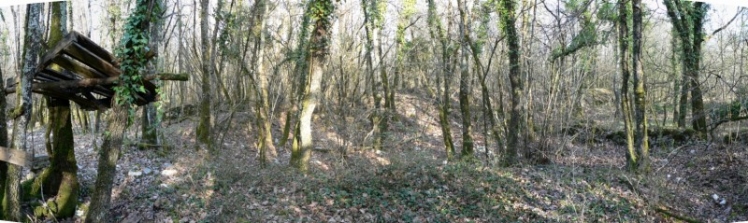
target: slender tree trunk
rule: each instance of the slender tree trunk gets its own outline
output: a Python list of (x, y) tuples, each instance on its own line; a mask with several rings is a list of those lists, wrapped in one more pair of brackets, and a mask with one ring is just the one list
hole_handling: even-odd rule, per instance
[(618, 36), (620, 56), (619, 63), (622, 79), (621, 84), (621, 108), (624, 124), (627, 146), (627, 166), (631, 171), (635, 170), (638, 159), (634, 144), (634, 139), (633, 114), (630, 97), (629, 79), (631, 75), (631, 68), (629, 64), (630, 59), (629, 54), (629, 44), (630, 38), (628, 25), (629, 9), (628, 0), (619, 0), (618, 3), (619, 10), (618, 25), (619, 36)]
[(202, 92), (199, 112), (200, 120), (196, 132), (198, 141), (208, 146), (208, 148), (212, 148), (211, 131), (212, 122), (211, 117), (211, 99), (212, 95), (210, 82), (213, 74), (212, 65), (210, 62), (212, 56), (208, 26), (209, 0), (201, 0), (200, 29), (201, 34), (202, 64), (201, 68), (202, 74), (201, 88)]
[(515, 26), (516, 22), (516, 15), (515, 8), (516, 2), (513, 0), (501, 0), (501, 8), (499, 13), (501, 18), (501, 25), (506, 36), (507, 40), (509, 63), (509, 77), (511, 92), (511, 103), (510, 116), (507, 136), (508, 140), (507, 151), (505, 155), (505, 165), (512, 165), (517, 163), (517, 149), (521, 141), (523, 129), (526, 125), (522, 123), (524, 119), (525, 110), (522, 106), (521, 100), (523, 96), (524, 88), (520, 66), (520, 52), (519, 37)]
[[(442, 131), (442, 136), (445, 147), (445, 152), (448, 160), (452, 159), (455, 152), (453, 140), (451, 134), (450, 123), (448, 119), (450, 106), (449, 93), (449, 87), (451, 71), (450, 66), (451, 59), (450, 58), (451, 54), (448, 45), (448, 40), (445, 36), (440, 18), (436, 14), (436, 6), (434, 0), (428, 0), (428, 22), (430, 27), (429, 31), (432, 38), (436, 39), (439, 43), (441, 48), (439, 53), (441, 54), (439, 72), (437, 72), (437, 100), (440, 105), (439, 115), (439, 121)], [(443, 91), (439, 85), (440, 80), (443, 81)]]
[[(377, 31), (378, 27), (381, 31), (380, 24), (382, 15), (379, 10), (379, 2), (376, 0), (362, 1), (362, 8), (364, 12), (365, 20), (366, 48), (366, 60), (367, 72), (369, 79), (373, 80), (371, 87), (371, 93), (374, 104), (374, 110), (370, 118), (372, 125), (372, 133), (374, 137), (372, 148), (378, 150), (382, 149), (384, 137), (384, 131), (386, 131), (387, 122), (385, 113), (382, 108), (383, 90), (386, 96), (386, 89), (383, 89), (384, 82), (386, 82), (386, 72), (383, 70), (381, 54), (381, 40)], [(375, 68), (375, 58), (379, 66)], [(385, 107), (387, 107), (387, 101), (385, 98)], [(375, 57), (376, 53), (380, 56)], [(378, 68), (380, 72), (376, 72)]]
[(261, 163), (265, 163), (269, 160), (273, 160), (277, 157), (277, 153), (273, 141), (271, 129), (272, 125), (268, 89), (269, 76), (265, 70), (263, 60), (264, 54), (263, 37), (262, 32), (265, 26), (265, 22), (264, 18), (267, 4), (266, 0), (258, 0), (253, 7), (254, 20), (253, 18), (252, 36), (255, 40), (253, 53), (255, 59), (252, 60), (252, 67), (255, 67), (255, 73), (257, 77), (258, 85), (257, 90), (258, 100), (256, 100), (257, 124), (258, 134), (259, 132), (258, 146), (260, 153), (259, 159)]
[[(7, 104), (6, 97), (0, 97), (0, 146), (9, 147), (7, 125), (7, 118), (6, 110)], [(0, 219), (5, 219), (5, 202), (6, 184), (8, 177), (8, 164), (5, 162), (0, 162)], [(5, 86), (5, 80), (1, 68), (0, 71), (0, 86)], [(2, 33), (0, 33), (0, 41), (5, 39)], [(4, 61), (0, 61), (0, 67), (2, 67)], [(4, 45), (6, 43), (0, 43)]]
[[(43, 4), (31, 4), (27, 6), (26, 19), (26, 31), (24, 41), (24, 45), (22, 73), (18, 78), (20, 83), (17, 90), (17, 101), (18, 105), (11, 115), (14, 119), (13, 132), (13, 142), (12, 149), (16, 149), (28, 152), (27, 130), (29, 122), (31, 118), (32, 108), (31, 86), (34, 72), (37, 65), (41, 46), (42, 29), (40, 21), (41, 11)], [(20, 186), (22, 167), (14, 165), (8, 165), (7, 183), (3, 205), (4, 217), (9, 220), (20, 221), (24, 218), (21, 214), (21, 190)]]
[[(161, 121), (158, 115), (158, 107), (161, 103), (157, 101), (156, 102), (143, 106), (142, 115), (141, 133), (142, 135), (142, 143), (152, 145), (161, 145), (160, 135), (161, 137), (160, 129)], [(151, 27), (150, 33), (151, 37), (150, 38), (149, 48), (155, 52), (159, 52), (159, 46), (162, 40), (161, 35), (161, 31), (163, 24), (162, 20), (158, 20), (162, 22), (160, 22)], [(157, 69), (155, 65), (150, 65), (147, 69), (148, 75), (154, 75), (157, 73)], [(161, 0), (157, 0), (155, 3), (163, 7), (165, 3)], [(156, 86), (161, 87), (160, 81), (156, 80)], [(161, 14), (165, 10), (161, 10)]]
[(641, 60), (642, 48), (642, 35), (643, 29), (641, 0), (632, 0), (633, 18), (633, 40), (632, 59), (634, 70), (633, 74), (634, 82), (634, 91), (635, 111), (636, 127), (635, 140), (636, 154), (638, 158), (636, 165), (637, 171), (641, 173), (647, 173), (650, 169), (649, 152), (646, 107), (647, 102), (646, 95), (646, 77), (643, 72), (643, 68)]
[(468, 55), (469, 45), (468, 38), (470, 34), (469, 31), (467, 15), (467, 7), (463, 1), (464, 0), (458, 0), (458, 6), (460, 17), (460, 23), (461, 53), (459, 66), (460, 68), (460, 90), (459, 92), (460, 108), (462, 116), (462, 131), (463, 143), (461, 153), (461, 158), (468, 158), (472, 157), (474, 152), (473, 148), (472, 127), (471, 106), (472, 84), (472, 78), (469, 71), (468, 62), (469, 53)]

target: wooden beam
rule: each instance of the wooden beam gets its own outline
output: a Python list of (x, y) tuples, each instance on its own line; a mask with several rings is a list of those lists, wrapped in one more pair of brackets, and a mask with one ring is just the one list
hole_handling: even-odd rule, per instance
[(71, 33), (76, 33), (76, 42), (82, 46), (87, 49), (98, 57), (108, 62), (116, 67), (119, 67), (117, 60), (113, 55), (90, 39), (85, 36), (80, 34), (75, 31), (71, 31)]
[(64, 52), (74, 58), (80, 61), (94, 69), (104, 74), (108, 77), (117, 76), (121, 74), (121, 70), (115, 67), (107, 61), (97, 56), (79, 44), (73, 43), (65, 48), (64, 47)]
[(0, 146), (0, 161), (2, 161), (19, 166), (28, 167), (29, 167), (32, 162), (31, 157), (25, 152), (21, 150), (17, 149), (12, 149)]
[[(103, 85), (111, 85), (116, 84), (119, 80), (119, 76), (115, 77), (101, 78), (87, 78), (75, 80), (61, 81), (56, 82), (34, 83), (32, 86), (32, 90), (36, 91), (38, 90), (42, 91), (61, 92), (70, 92), (70, 89), (74, 89), (92, 87)], [(162, 74), (153, 75), (145, 77), (143, 81), (149, 81), (157, 79), (168, 81), (172, 80), (177, 81), (186, 81), (188, 76), (187, 74), (162, 73)], [(11, 87), (7, 87), (5, 90), (5, 94), (15, 93), (15, 88)]]
[(64, 56), (59, 56), (51, 60), (56, 64), (57, 64), (70, 71), (86, 78), (104, 78), (109, 76), (106, 75), (81, 63), (81, 62), (75, 60)]
[(77, 32), (73, 31), (66, 35), (64, 39), (58, 42), (58, 44), (53, 48), (43, 55), (42, 59), (37, 67), (37, 71), (45, 69), (48, 65), (52, 63), (53, 59), (56, 58), (65, 47), (77, 39), (79, 34)]

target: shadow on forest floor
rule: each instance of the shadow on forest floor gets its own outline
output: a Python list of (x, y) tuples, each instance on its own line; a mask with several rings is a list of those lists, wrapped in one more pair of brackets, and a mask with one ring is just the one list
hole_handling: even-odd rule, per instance
[[(507, 168), (494, 165), (496, 157), (478, 153), (473, 161), (446, 163), (434, 105), (413, 95), (400, 95), (398, 121), (394, 122), (383, 152), (367, 149), (368, 132), (367, 111), (351, 110), (339, 114), (322, 108), (315, 127), (316, 145), (309, 174), (302, 174), (287, 166), (289, 156), (287, 148), (279, 147), (278, 161), (262, 169), (256, 160), (255, 137), (247, 128), (252, 120), (252, 112), (236, 111), (231, 118), (225, 113), (217, 114), (217, 123), (231, 123), (216, 136), (217, 152), (196, 148), (193, 133), (196, 117), (185, 118), (164, 127), (165, 134), (172, 149), (159, 151), (128, 149), (123, 156), (113, 197), (112, 213), (118, 222), (492, 222), (680, 222), (675, 216), (713, 222), (748, 220), (748, 150), (740, 145), (726, 146), (714, 144), (692, 143), (676, 147), (656, 147), (652, 148), (653, 172), (645, 178), (626, 173), (624, 149), (614, 143), (576, 143), (570, 137), (559, 134), (548, 139), (550, 165), (523, 165)], [(142, 171), (145, 167), (153, 168), (156, 174), (130, 177), (132, 170)], [(91, 191), (92, 179), (83, 178), (83, 190)], [(83, 155), (88, 159), (95, 159), (94, 150), (88, 149)], [(281, 123), (275, 123), (274, 135), (279, 136)], [(95, 163), (89, 163), (83, 169), (90, 173)], [(478, 135), (475, 142), (483, 142)], [(720, 196), (715, 202), (713, 195)]]

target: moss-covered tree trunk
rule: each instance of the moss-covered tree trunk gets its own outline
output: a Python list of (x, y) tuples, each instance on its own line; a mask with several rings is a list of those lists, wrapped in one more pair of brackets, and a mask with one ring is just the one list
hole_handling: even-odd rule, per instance
[(642, 53), (642, 42), (643, 24), (642, 5), (641, 0), (632, 0), (633, 32), (633, 44), (632, 53), (634, 88), (635, 114), (636, 127), (635, 136), (635, 140), (636, 154), (638, 158), (636, 165), (637, 172), (646, 173), (650, 171), (649, 150), (646, 108), (647, 101), (646, 97), (647, 93), (646, 82), (646, 77), (644, 73), (641, 57)]
[[(380, 33), (376, 30), (381, 30), (383, 14), (380, 7), (379, 1), (375, 0), (369, 1), (362, 1), (362, 7), (364, 15), (364, 25), (366, 37), (366, 70), (369, 80), (373, 81), (370, 86), (371, 94), (374, 106), (374, 110), (370, 116), (370, 120), (372, 125), (373, 140), (372, 147), (377, 150), (382, 149), (382, 145), (384, 140), (384, 133), (387, 127), (387, 118), (382, 105), (383, 91), (387, 95), (387, 88), (383, 89), (387, 82), (386, 73), (382, 64), (382, 60), (381, 56), (374, 56), (381, 52), (381, 38)], [(387, 99), (385, 99), (385, 107), (387, 107)], [(376, 70), (379, 69), (379, 74)]]
[(512, 165), (518, 162), (517, 158), (519, 143), (521, 141), (523, 128), (528, 125), (521, 123), (525, 120), (524, 116), (526, 111), (522, 106), (521, 100), (524, 90), (524, 86), (520, 66), (520, 49), (518, 33), (515, 26), (516, 20), (516, 14), (515, 10), (516, 2), (513, 0), (501, 0), (499, 14), (500, 14), (502, 31), (506, 34), (509, 62), (509, 77), (511, 92), (511, 105), (507, 136), (507, 149), (504, 161), (504, 165)]
[(460, 17), (460, 33), (461, 53), (459, 65), (460, 71), (459, 99), (460, 107), (460, 111), (462, 115), (462, 141), (463, 139), (461, 154), (461, 158), (468, 158), (472, 157), (474, 152), (473, 148), (472, 125), (471, 107), (472, 93), (472, 79), (468, 64), (469, 56), (468, 49), (469, 51), (468, 38), (470, 34), (468, 24), (469, 26), (466, 3), (461, 0), (457, 0)]
[[(451, 72), (451, 51), (448, 40), (445, 36), (440, 18), (436, 14), (436, 5), (434, 0), (428, 0), (428, 18), (429, 30), (431, 37), (439, 42), (441, 48), (439, 53), (441, 54), (439, 71), (437, 73), (437, 100), (440, 105), (438, 113), (439, 121), (442, 132), (442, 136), (445, 147), (445, 152), (448, 160), (453, 158), (455, 153), (454, 144), (451, 133), (449, 118), (450, 102), (449, 94), (451, 93), (449, 89)], [(443, 91), (440, 85), (439, 80), (443, 81)]]
[(109, 124), (106, 133), (104, 133), (104, 140), (99, 151), (99, 158), (98, 169), (94, 192), (91, 197), (91, 201), (85, 222), (89, 223), (104, 222), (109, 222), (109, 210), (111, 199), (111, 194), (112, 188), (116, 175), (116, 167), (119, 157), (123, 139), (123, 136), (128, 120), (127, 121), (128, 108), (124, 106), (114, 106), (110, 109)]
[(211, 91), (211, 78), (213, 74), (213, 67), (209, 62), (211, 59), (211, 50), (209, 28), (208, 26), (209, 0), (201, 0), (200, 9), (201, 10), (200, 17), (200, 24), (201, 42), (202, 56), (201, 75), (202, 79), (201, 84), (201, 92), (202, 90), (199, 112), (199, 122), (196, 130), (197, 140), (209, 147), (211, 146), (211, 115), (210, 113), (212, 92)]
[(627, 167), (633, 171), (638, 160), (634, 145), (634, 132), (632, 104), (630, 98), (630, 91), (629, 82), (631, 74), (631, 68), (629, 64), (630, 58), (629, 47), (629, 43), (631, 40), (628, 23), (629, 20), (630, 8), (627, 0), (619, 0), (618, 3), (619, 12), (618, 23), (618, 32), (619, 56), (620, 54), (619, 63), (621, 71), (621, 109), (624, 122), (624, 127), (627, 145)]
[[(32, 108), (31, 86), (34, 72), (38, 62), (38, 58), (41, 46), (41, 42), (42, 30), (40, 16), (43, 4), (30, 4), (27, 6), (26, 19), (26, 31), (24, 41), (23, 63), (21, 72), (18, 79), (20, 83), (17, 86), (17, 104), (16, 109), (12, 112), (11, 117), (14, 117), (13, 134), (13, 143), (10, 149), (16, 149), (28, 152), (27, 130), (29, 121), (31, 120)], [(6, 189), (3, 204), (4, 219), (16, 221), (24, 220), (21, 212), (21, 196), (22, 192), (20, 186), (22, 167), (14, 165), (8, 165)]]
[(258, 98), (255, 105), (257, 115), (257, 119), (255, 123), (258, 134), (257, 146), (260, 152), (259, 159), (263, 166), (267, 161), (276, 159), (277, 155), (276, 149), (273, 143), (272, 132), (272, 125), (269, 93), (268, 92), (270, 75), (264, 69), (264, 48), (263, 44), (264, 40), (262, 33), (265, 27), (265, 17), (267, 5), (267, 0), (259, 0), (255, 2), (252, 10), (253, 18), (253, 22), (251, 32), (251, 36), (254, 40), (253, 45), (253, 52), (252, 67), (254, 67), (257, 85), (254, 89)]
[(319, 95), (322, 76), (329, 52), (331, 17), (335, 8), (334, 3), (330, 0), (313, 0), (309, 3), (305, 15), (311, 18), (314, 22), (308, 46), (308, 55), (307, 59), (308, 69), (302, 79), (302, 98), (300, 108), (299, 121), (296, 127), (296, 132), (292, 148), (291, 165), (303, 172), (307, 172), (313, 146), (313, 140), (312, 129), (313, 115)]
[[(28, 193), (32, 197), (41, 198), (42, 192), (45, 198), (51, 198), (47, 201), (47, 206), (36, 206), (34, 212), (37, 217), (43, 216), (61, 218), (74, 216), (78, 193), (77, 166), (74, 150), (74, 141), (72, 127), (72, 119), (69, 101), (65, 99), (46, 97), (49, 113), (49, 120), (46, 135), (46, 147), (50, 162), (50, 166), (43, 171), (33, 182)], [(57, 44), (66, 32), (67, 12), (67, 2), (54, 2), (52, 4), (49, 41), (47, 45), (52, 46)], [(62, 70), (54, 65), (51, 69)]]
[[(160, 128), (161, 122), (158, 111), (158, 107), (160, 102), (156, 101), (156, 102), (143, 106), (142, 112), (141, 137), (141, 141), (145, 147), (145, 145), (161, 145), (161, 138)], [(161, 41), (160, 31), (164, 21), (160, 20), (159, 22), (151, 27), (149, 47), (151, 51), (158, 53), (159, 49), (159, 45)], [(148, 75), (156, 75), (156, 63), (149, 64), (147, 68)], [(162, 0), (156, 0), (156, 4), (160, 5), (164, 5)], [(157, 86), (160, 86), (159, 80), (155, 80)], [(164, 13), (163, 12), (156, 12), (159, 14)]]
[(34, 181), (31, 188), (30, 195), (33, 197), (41, 197), (42, 191), (45, 198), (50, 198), (47, 202), (47, 207), (41, 206), (36, 207), (34, 211), (36, 216), (43, 216), (59, 218), (70, 217), (74, 215), (78, 194), (77, 165), (75, 157), (70, 104), (68, 100), (55, 98), (48, 98), (49, 120), (47, 132), (47, 149), (50, 160), (50, 166), (43, 171)]
[[(6, 97), (3, 95), (0, 99), (0, 146), (9, 147), (7, 125), (6, 114), (6, 110), (7, 104)], [(7, 162), (0, 162), (0, 219), (5, 219), (4, 214), (4, 203), (3, 201), (5, 196), (7, 176), (8, 166)], [(4, 79), (5, 81), (1, 68), (0, 70), (0, 86), (5, 86)], [(0, 39), (6, 39), (2, 37), (3, 33), (0, 33)], [(0, 61), (0, 66), (1, 66), (4, 61)]]
[[(683, 58), (683, 67), (684, 79), (682, 84), (681, 105), (685, 105), (687, 99), (686, 91), (690, 90), (691, 98), (692, 126), (697, 133), (697, 137), (703, 139), (707, 138), (706, 114), (704, 110), (703, 97), (699, 78), (701, 55), (701, 49), (704, 38), (703, 27), (708, 7), (707, 3), (699, 2), (685, 2), (681, 0), (664, 0), (668, 15), (674, 28), (677, 32), (681, 46), (681, 58)], [(681, 106), (681, 116), (685, 111), (684, 106)]]

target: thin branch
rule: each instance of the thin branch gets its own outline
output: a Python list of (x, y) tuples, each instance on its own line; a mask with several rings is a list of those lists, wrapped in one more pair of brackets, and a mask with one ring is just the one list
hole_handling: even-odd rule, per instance
[(712, 32), (711, 36), (712, 36), (723, 30), (733, 22), (737, 19), (736, 18), (746, 9), (743, 7), (739, 7), (739, 11), (736, 13), (734, 17), (723, 26), (719, 28)]

